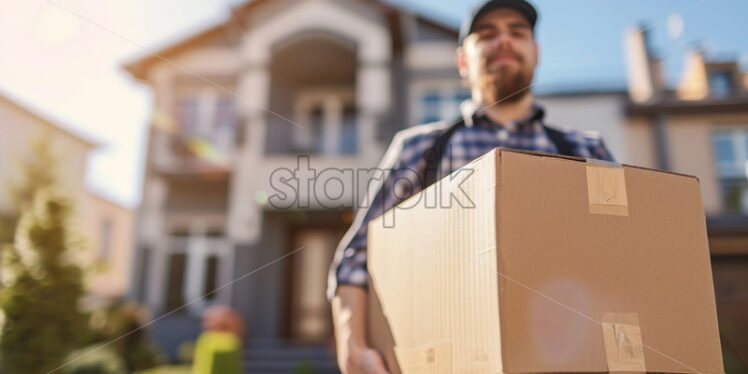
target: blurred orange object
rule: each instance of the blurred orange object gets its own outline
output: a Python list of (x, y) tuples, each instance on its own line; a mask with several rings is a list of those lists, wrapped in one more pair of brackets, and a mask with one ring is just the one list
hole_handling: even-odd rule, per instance
[(245, 330), (245, 325), (242, 316), (237, 311), (230, 307), (222, 305), (215, 305), (206, 309), (202, 317), (202, 327), (204, 331), (217, 331), (233, 333), (238, 337), (241, 338)]

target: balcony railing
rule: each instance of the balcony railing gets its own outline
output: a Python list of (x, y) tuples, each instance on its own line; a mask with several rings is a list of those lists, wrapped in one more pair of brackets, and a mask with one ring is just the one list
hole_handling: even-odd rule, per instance
[(268, 118), (266, 136), (265, 153), (269, 155), (296, 154), (352, 155), (359, 152), (359, 130), (358, 121), (352, 118), (332, 125), (326, 128), (318, 123), (305, 126), (290, 123), (281, 119), (273, 118)]
[(236, 138), (225, 140), (220, 142), (198, 138), (190, 138), (177, 133), (167, 132), (157, 129), (151, 133), (152, 139), (152, 156), (151, 161), (158, 171), (171, 174), (182, 174), (205, 173), (229, 171), (232, 159), (238, 147)]

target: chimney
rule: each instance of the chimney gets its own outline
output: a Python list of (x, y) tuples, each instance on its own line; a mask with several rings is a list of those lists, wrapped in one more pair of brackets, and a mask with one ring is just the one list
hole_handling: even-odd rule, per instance
[(627, 84), (629, 95), (632, 101), (636, 103), (645, 103), (653, 101), (659, 98), (664, 88), (664, 78), (659, 59), (652, 57), (651, 47), (649, 44), (647, 32), (642, 26), (628, 28), (625, 33), (625, 44), (627, 75)]
[(696, 48), (688, 53), (686, 57), (682, 76), (677, 88), (676, 93), (679, 99), (684, 100), (701, 100), (705, 98), (709, 95), (709, 90), (707, 72), (704, 56), (700, 49)]

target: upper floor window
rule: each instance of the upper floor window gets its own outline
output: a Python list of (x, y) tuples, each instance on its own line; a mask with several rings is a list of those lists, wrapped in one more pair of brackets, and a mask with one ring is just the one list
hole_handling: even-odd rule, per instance
[(339, 141), (339, 149), (341, 153), (348, 154), (355, 154), (358, 150), (358, 127), (356, 126), (357, 120), (357, 115), (355, 107), (352, 102), (343, 106), (341, 129), (341, 133)]
[(728, 97), (732, 94), (733, 90), (733, 86), (732, 75), (729, 70), (713, 70), (708, 73), (708, 82), (710, 95), (716, 98), (724, 98)]
[(302, 90), (296, 96), (293, 107), (293, 126), (287, 124), (269, 123), (267, 134), (267, 153), (281, 153), (326, 154), (357, 154), (359, 147), (359, 137), (358, 114), (356, 108), (352, 89), (344, 88), (328, 87), (318, 89)]
[(718, 176), (720, 181), (721, 192), (726, 212), (734, 214), (748, 214), (748, 127), (731, 130), (722, 130), (714, 132), (712, 136), (712, 142), (714, 158), (716, 162)]
[(197, 134), (199, 127), (199, 114), (200, 110), (199, 106), (200, 102), (198, 95), (191, 95), (183, 97), (179, 101), (177, 110), (178, 114), (178, 117), (181, 133), (187, 135)]
[(459, 107), (461, 103), (471, 97), (470, 93), (467, 88), (450, 84), (448, 85), (429, 87), (419, 91), (417, 104), (415, 107), (416, 117), (416, 124), (428, 123), (442, 120), (451, 121), (459, 118), (460, 114)]
[(320, 153), (323, 151), (323, 127), (324, 113), (321, 105), (315, 105), (307, 110), (304, 114), (305, 120), (302, 120), (303, 123), (297, 128), (293, 129), (292, 138), (293, 146), (294, 150), (301, 152)]
[(229, 154), (233, 149), (236, 139), (237, 121), (234, 97), (229, 94), (210, 87), (191, 87), (180, 90), (177, 106), (177, 115), (180, 126), (181, 135), (189, 139), (197, 139), (205, 141), (212, 145), (219, 153)]

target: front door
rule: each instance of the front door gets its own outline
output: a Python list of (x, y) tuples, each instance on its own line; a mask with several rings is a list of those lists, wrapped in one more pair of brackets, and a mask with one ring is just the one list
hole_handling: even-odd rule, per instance
[(292, 339), (296, 340), (324, 342), (328, 340), (333, 334), (330, 306), (325, 295), (327, 283), (327, 273), (337, 244), (344, 232), (337, 228), (306, 228), (295, 231), (293, 236), (294, 248), (304, 247), (293, 258), (292, 266), (289, 332)]

